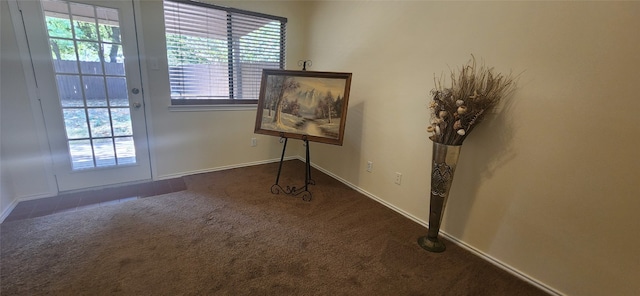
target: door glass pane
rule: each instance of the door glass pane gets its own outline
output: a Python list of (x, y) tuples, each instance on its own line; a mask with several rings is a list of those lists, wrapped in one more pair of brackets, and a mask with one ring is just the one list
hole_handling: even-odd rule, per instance
[(135, 148), (134, 141), (132, 137), (123, 137), (121, 138), (115, 138), (116, 149), (117, 159), (119, 164), (134, 164), (136, 160), (135, 157)]
[(55, 70), (58, 73), (78, 73), (78, 66), (74, 42), (72, 40), (60, 39), (56, 39), (52, 38), (50, 43), (51, 45), (51, 53), (53, 58)]
[(63, 110), (66, 130), (68, 139), (72, 139), (89, 138), (89, 131), (87, 123), (85, 109), (75, 109), (67, 108)]
[(123, 76), (125, 75), (124, 64), (124, 59), (123, 55), (122, 48), (119, 44), (103, 44), (104, 61), (105, 71), (107, 75), (112, 75)]
[(84, 106), (84, 102), (80, 80), (80, 76), (74, 75), (57, 75), (57, 82), (59, 97), (60, 98), (62, 107), (80, 107)]
[(100, 40), (104, 42), (120, 43), (120, 31), (119, 26), (118, 11), (114, 9), (106, 8), (102, 8), (98, 7), (96, 10), (98, 18), (98, 23), (100, 34)]
[(69, 142), (69, 147), (72, 164), (72, 169), (75, 170), (90, 168), (94, 168), (92, 144), (90, 140), (74, 140)]
[(112, 136), (111, 127), (111, 122), (108, 110), (107, 108), (96, 108), (94, 109), (88, 109), (89, 119), (91, 131), (91, 137), (108, 137)]
[(89, 23), (91, 22), (82, 21), (86, 18), (81, 18), (76, 16), (74, 23), (74, 28), (75, 36), (77, 40), (96, 40), (97, 42), (98, 36), (97, 31), (95, 23)]
[(107, 138), (105, 139), (97, 139), (93, 140), (94, 150), (95, 148), (96, 162), (96, 167), (112, 166), (116, 164), (114, 147), (112, 138)]
[(129, 106), (128, 95), (126, 80), (124, 77), (107, 77), (107, 91), (109, 99), (109, 104), (112, 106)]
[(130, 108), (111, 108), (112, 115), (114, 136), (132, 136), (133, 134), (131, 123), (129, 119), (130, 117)]
[(98, 38), (95, 15), (94, 6), (82, 4), (75, 3), (71, 3), (71, 11), (74, 22), (75, 39), (82, 40), (93, 40), (97, 42)]
[(51, 1), (41, 2), (45, 12), (46, 22), (49, 36), (54, 37), (69, 38), (73, 38), (73, 35), (71, 27), (71, 22), (67, 3), (63, 2)]
[(78, 50), (78, 55), (80, 62), (81, 72), (85, 74), (102, 74), (102, 67), (100, 59), (100, 48), (99, 43), (95, 42), (77, 42)]
[(132, 128), (124, 63), (124, 55), (122, 46), (118, 9), (54, 0), (43, 0), (42, 4), (46, 20), (60, 101), (63, 110), (64, 120), (73, 170), (137, 163)]
[(91, 107), (100, 106), (107, 106), (107, 101), (104, 78), (103, 76), (84, 76), (83, 81), (85, 90), (85, 94), (87, 106)]

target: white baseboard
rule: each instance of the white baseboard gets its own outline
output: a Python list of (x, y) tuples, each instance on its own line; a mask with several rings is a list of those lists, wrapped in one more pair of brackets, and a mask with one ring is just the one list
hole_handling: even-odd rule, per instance
[(5, 220), (17, 205), (19, 201), (16, 199), (14, 199), (9, 205), (2, 213), (2, 215), (0, 215), (0, 225)]
[[(481, 251), (459, 239), (443, 231), (439, 233), (457, 245), (479, 257), (519, 278), (533, 285), (551, 295), (555, 295), (560, 296), (564, 294), (531, 277), (511, 266)], [(427, 228), (428, 228), (428, 222), (418, 218), (378, 197), (355, 185), (325, 169), (311, 162), (311, 166), (339, 181), (347, 186), (368, 197), (395, 211), (417, 223)], [(298, 156), (296, 158), (304, 162), (304, 158)]]
[(44, 193), (42, 194), (34, 195), (15, 198), (9, 205), (2, 213), (0, 216), (0, 223), (4, 222), (4, 221), (10, 214), (17, 205), (19, 202), (38, 199), (50, 197), (57, 195), (54, 193)]
[[(238, 168), (251, 166), (272, 163), (280, 161), (280, 157), (276, 159), (270, 159), (258, 161), (243, 163), (224, 166), (217, 167), (208, 169), (189, 171), (176, 174), (172, 174), (159, 176), (154, 180), (163, 180), (177, 178), (190, 175), (219, 171)], [(287, 156), (289, 157), (284, 157), (283, 161), (286, 161), (294, 159), (300, 159), (296, 156)]]

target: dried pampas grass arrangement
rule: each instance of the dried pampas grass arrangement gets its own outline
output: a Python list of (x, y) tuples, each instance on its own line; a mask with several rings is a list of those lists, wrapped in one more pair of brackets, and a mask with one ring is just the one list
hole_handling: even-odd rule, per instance
[(451, 85), (447, 87), (443, 86), (444, 78), (434, 79), (435, 88), (431, 91), (432, 99), (429, 105), (431, 112), (431, 123), (426, 130), (431, 133), (430, 139), (435, 142), (447, 145), (461, 145), (466, 138), (483, 119), (486, 114), (494, 108), (503, 99), (512, 94), (516, 86), (515, 78), (510, 74), (506, 76), (500, 73), (494, 74), (493, 68), (486, 67), (484, 63), (478, 66), (472, 54), (472, 59), (460, 69), (451, 71)]

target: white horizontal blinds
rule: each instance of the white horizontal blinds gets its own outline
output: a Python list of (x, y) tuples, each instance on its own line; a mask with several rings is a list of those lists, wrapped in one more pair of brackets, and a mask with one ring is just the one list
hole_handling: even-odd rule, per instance
[(272, 19), (237, 13), (231, 13), (231, 28), (233, 44), (233, 90), (235, 98), (240, 99), (258, 99), (262, 72), (262, 69), (279, 69), (283, 68), (281, 52), (283, 52), (284, 46), (284, 27), (281, 22)]
[(234, 100), (238, 103), (248, 100), (255, 102), (258, 98), (262, 69), (282, 69), (284, 65), (284, 30), (287, 19), (195, 2), (185, 1), (165, 0), (164, 3), (168, 61), (169, 65), (172, 103), (189, 104), (186, 100), (201, 99), (223, 101)]
[(168, 63), (172, 98), (185, 99), (203, 99), (228, 98), (229, 94), (227, 20), (227, 13), (223, 11), (201, 7), (179, 2), (165, 1), (164, 5)]

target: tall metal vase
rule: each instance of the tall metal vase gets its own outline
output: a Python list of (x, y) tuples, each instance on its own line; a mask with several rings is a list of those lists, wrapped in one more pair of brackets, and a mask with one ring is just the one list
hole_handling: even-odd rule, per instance
[(419, 238), (417, 243), (424, 249), (433, 252), (443, 252), (446, 248), (443, 242), (438, 239), (438, 236), (445, 208), (459, 156), (461, 145), (454, 146), (433, 142), (432, 165), (430, 203), (429, 226), (427, 235)]

